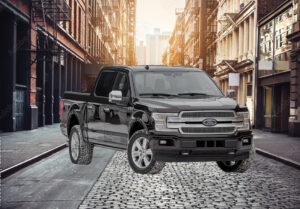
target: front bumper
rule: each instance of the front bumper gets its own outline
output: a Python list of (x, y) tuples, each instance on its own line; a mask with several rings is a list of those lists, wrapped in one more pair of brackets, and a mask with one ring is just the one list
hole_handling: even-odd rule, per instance
[[(202, 136), (198, 136), (189, 137), (191, 136), (175, 135), (163, 135), (153, 132), (150, 135), (150, 147), (154, 155), (155, 160), (159, 161), (170, 162), (179, 162), (202, 161), (228, 161), (243, 160), (249, 158), (249, 152), (251, 148), (253, 141), (253, 137), (251, 132), (241, 133), (235, 135), (223, 137), (217, 136), (208, 136), (206, 137)], [(245, 138), (249, 139), (249, 143), (244, 143), (242, 139), (247, 139)], [(161, 144), (162, 140), (164, 140), (165, 144)]]

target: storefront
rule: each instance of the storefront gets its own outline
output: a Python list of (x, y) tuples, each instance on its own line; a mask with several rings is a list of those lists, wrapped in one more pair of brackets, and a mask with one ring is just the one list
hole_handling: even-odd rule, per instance
[(284, 4), (261, 20), (259, 23), (258, 55), (257, 68), (258, 85), (256, 109), (256, 118), (257, 118), (255, 126), (258, 128), (275, 132), (287, 133), (289, 128), (290, 104), (290, 93), (291, 91), (290, 86), (291, 58), (290, 53), (291, 55), (292, 44), (286, 38), (292, 31), (293, 24), (295, 20), (293, 9), (292, 1), (286, 1)]

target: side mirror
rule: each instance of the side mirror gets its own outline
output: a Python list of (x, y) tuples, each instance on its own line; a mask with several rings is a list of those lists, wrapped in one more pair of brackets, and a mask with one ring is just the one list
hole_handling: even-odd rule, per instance
[(227, 89), (226, 96), (230, 98), (234, 98), (235, 96), (235, 90), (231, 89), (229, 89), (228, 91)]
[(122, 92), (118, 90), (114, 90), (110, 92), (109, 95), (109, 102), (121, 102), (122, 100)]

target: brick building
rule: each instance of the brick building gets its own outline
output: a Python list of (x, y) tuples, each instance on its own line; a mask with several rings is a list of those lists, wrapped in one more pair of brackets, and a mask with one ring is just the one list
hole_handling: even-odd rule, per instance
[[(1, 33), (0, 64), (0, 86), (2, 90), (0, 104), (0, 131), (13, 131), (27, 129), (32, 129), (48, 124), (52, 124), (60, 121), (59, 111), (60, 99), (65, 91), (79, 91), (86, 90), (90, 82), (87, 80), (90, 74), (96, 75), (103, 64), (130, 64), (135, 62), (134, 48), (135, 30), (135, 0), (86, 0), (2, 0), (0, 4), (0, 27), (6, 32)], [(100, 11), (103, 15), (101, 21), (97, 18)], [(112, 32), (116, 34), (113, 40), (109, 39)], [(97, 22), (102, 27), (97, 27)]]

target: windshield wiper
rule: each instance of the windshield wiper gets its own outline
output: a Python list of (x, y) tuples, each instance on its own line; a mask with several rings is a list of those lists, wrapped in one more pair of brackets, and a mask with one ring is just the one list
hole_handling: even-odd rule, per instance
[(166, 96), (167, 97), (176, 96), (178, 95), (163, 93), (142, 93), (138, 95), (143, 96)]
[(186, 95), (195, 96), (202, 95), (207, 96), (211, 96), (213, 95), (209, 95), (205, 93), (201, 93), (191, 92), (187, 92), (185, 93), (180, 93), (177, 95)]

